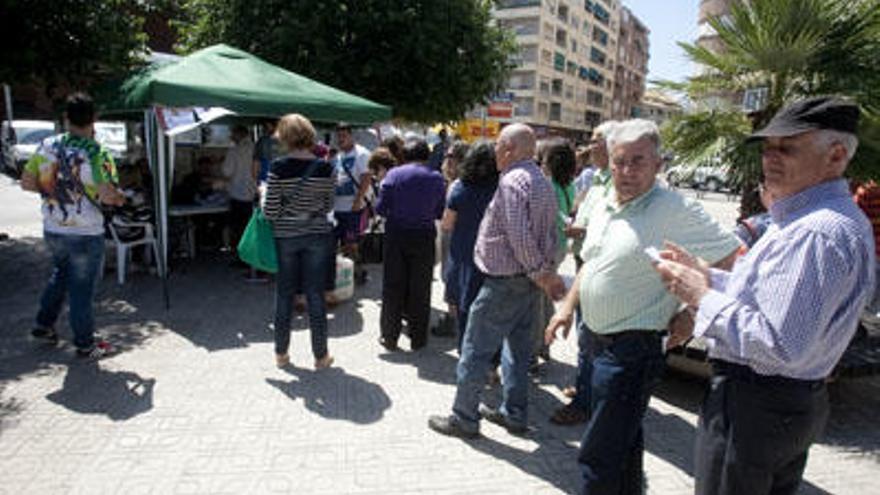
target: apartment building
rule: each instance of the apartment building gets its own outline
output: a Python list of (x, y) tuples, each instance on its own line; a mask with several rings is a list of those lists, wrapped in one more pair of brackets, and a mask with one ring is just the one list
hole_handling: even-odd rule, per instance
[(724, 17), (730, 13), (731, 5), (738, 0), (700, 0), (698, 19), (698, 33), (696, 43), (698, 45), (714, 51), (722, 51), (724, 47), (717, 34), (708, 22), (709, 17)]
[[(700, 0), (698, 18), (698, 29), (696, 43), (697, 45), (716, 52), (724, 52), (724, 44), (708, 21), (711, 18), (729, 16), (732, 5), (741, 0)], [(720, 92), (707, 96), (696, 102), (698, 107), (713, 108), (742, 105), (747, 96), (742, 93), (736, 92)], [(706, 69), (698, 66), (696, 70), (700, 73)], [(754, 95), (760, 97), (760, 91)], [(751, 106), (761, 105), (759, 102)]]
[(671, 96), (657, 89), (649, 89), (644, 92), (640, 106), (640, 117), (653, 121), (659, 126), (671, 118), (682, 113), (683, 111), (682, 105)]
[(646, 78), (648, 70), (649, 50), (649, 30), (627, 7), (622, 7), (620, 13), (619, 28), (617, 40), (618, 52), (613, 83), (614, 84), (611, 116), (617, 120), (624, 120), (630, 118), (643, 116), (643, 110), (640, 105), (646, 89)]
[(532, 125), (539, 136), (561, 135), (576, 139), (585, 139), (594, 126), (612, 116), (621, 10), (620, 0), (498, 0), (494, 14), (498, 24), (515, 32), (519, 47), (505, 98), (513, 102), (510, 116), (490, 117), (503, 123), (522, 122)]

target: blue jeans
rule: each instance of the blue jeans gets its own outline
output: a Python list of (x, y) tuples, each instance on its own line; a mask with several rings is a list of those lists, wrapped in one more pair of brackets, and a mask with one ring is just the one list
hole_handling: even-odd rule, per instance
[(660, 333), (652, 331), (632, 331), (620, 334), (612, 341), (609, 337), (594, 335), (593, 340), (595, 353), (591, 376), (591, 415), (582, 439), (578, 459), (584, 479), (583, 493), (588, 495), (605, 494), (642, 494), (642, 461), (644, 446), (642, 423), (651, 392), (662, 376), (665, 366)]
[(82, 349), (90, 349), (94, 344), (94, 310), (93, 305), (100, 267), (104, 256), (104, 235), (69, 235), (44, 232), (44, 239), (52, 254), (53, 269), (48, 284), (42, 294), (36, 324), (42, 327), (53, 327), (61, 311), (65, 296), (69, 296), (69, 319), (75, 347)]
[(488, 373), (493, 366), (492, 359), (503, 342), (503, 348), (501, 364), (503, 377), (503, 400), (499, 410), (511, 426), (523, 426), (527, 425), (528, 367), (533, 348), (532, 336), (533, 322), (542, 292), (528, 277), (496, 278), (486, 276), (479, 292), (471, 307), (457, 371), (457, 388), (453, 409), (463, 429), (478, 432), (480, 416), (478, 412), (481, 391), (485, 385)]
[(275, 238), (279, 267), (276, 279), (275, 315), (275, 354), (284, 354), (288, 352), (290, 341), (290, 323), (293, 306), (293, 298), (300, 280), (308, 305), (308, 313), (310, 326), (312, 351), (315, 358), (320, 359), (327, 355), (327, 322), (324, 295), (326, 275), (328, 270), (329, 254), (335, 249), (333, 233), (311, 234), (287, 238)]
[(595, 357), (595, 345), (593, 342), (593, 334), (581, 318), (577, 326), (578, 343), (577, 366), (575, 385), (576, 393), (572, 400), (571, 404), (585, 412), (589, 416), (591, 404), (590, 391), (590, 383), (592, 371), (592, 362)]

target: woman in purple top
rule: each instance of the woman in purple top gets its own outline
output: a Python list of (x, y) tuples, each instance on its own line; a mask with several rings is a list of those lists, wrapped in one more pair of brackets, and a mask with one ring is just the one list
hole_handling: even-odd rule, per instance
[(449, 193), (441, 224), (443, 230), (451, 233), (448, 271), (446, 275), (447, 283), (457, 285), (458, 307), (458, 348), (460, 353), (462, 340), (467, 323), (468, 311), (478, 292), (483, 280), (483, 275), (476, 267), (473, 259), (475, 246), (481, 220), (496, 190), (498, 179), (493, 143), (487, 142), (479, 142), (471, 148), (459, 166), (459, 179), (454, 182)]

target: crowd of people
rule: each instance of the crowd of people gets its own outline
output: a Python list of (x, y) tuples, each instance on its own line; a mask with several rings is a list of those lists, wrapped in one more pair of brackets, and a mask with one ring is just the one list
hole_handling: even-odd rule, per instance
[[(278, 367), (289, 366), (290, 322), (296, 293), (306, 296), (315, 369), (327, 368), (335, 362), (328, 349), (325, 293), (337, 249), (356, 260), (366, 217), (384, 218), (384, 255), (379, 343), (384, 351), (399, 352), (400, 335), (407, 334), (413, 352), (425, 347), (431, 334), (457, 338), (456, 394), (448, 412), (429, 417), (428, 427), (443, 435), (478, 438), (483, 418), (516, 435), (529, 435), (529, 368), (548, 358), (552, 342), (576, 328), (579, 355), (569, 402), (553, 413), (551, 422), (584, 426), (577, 457), (583, 476), (583, 494), (641, 493), (644, 485), (642, 423), (652, 391), (664, 373), (666, 352), (695, 336), (708, 340), (713, 374), (699, 421), (694, 468), (697, 494), (795, 494), (811, 447), (829, 416), (826, 380), (856, 330), (858, 317), (875, 292), (876, 258), (873, 228), (855, 201), (843, 174), (857, 147), (858, 107), (835, 97), (818, 97), (792, 103), (749, 138), (762, 144), (762, 192), (767, 214), (743, 221), (735, 233), (724, 228), (696, 202), (665, 186), (657, 177), (663, 166), (660, 135), (654, 123), (639, 119), (599, 124), (585, 147), (557, 138), (539, 140), (527, 124), (505, 126), (495, 142), (469, 144), (444, 139), (432, 150), (423, 139), (388, 138), (371, 153), (353, 141), (350, 125), (337, 126), (338, 153), (331, 159), (308, 118), (293, 113), (268, 126), (264, 139), (232, 152), (223, 171), (232, 178), (238, 236), (258, 195), (256, 181), (266, 180), (261, 208), (273, 227), (278, 261), (275, 290), (274, 355)], [(45, 237), (53, 256), (53, 274), (41, 300), (33, 337), (52, 342), (59, 340), (54, 327), (66, 294), (70, 299), (70, 324), (78, 354), (95, 358), (105, 355), (110, 346), (94, 338), (93, 291), (103, 249), (102, 205), (121, 203), (112, 158), (89, 137), (95, 109), (87, 97), (75, 94), (67, 104), (68, 132), (46, 141), (25, 168), (21, 186), (44, 196)], [(446, 316), (431, 330), (431, 293), (439, 228)], [(482, 402), (481, 393), (499, 369), (502, 399), (497, 409)], [(578, 274), (567, 282), (558, 271), (568, 253), (574, 256)], [(856, 198), (875, 209), (878, 203), (863, 184)], [(248, 140), (236, 130), (235, 143)]]

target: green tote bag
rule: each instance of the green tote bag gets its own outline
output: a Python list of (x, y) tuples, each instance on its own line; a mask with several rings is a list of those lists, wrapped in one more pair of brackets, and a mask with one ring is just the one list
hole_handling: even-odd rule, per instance
[(246, 228), (237, 247), (237, 251), (241, 260), (258, 270), (271, 273), (277, 273), (278, 269), (277, 256), (272, 225), (265, 217), (260, 208), (255, 208)]

